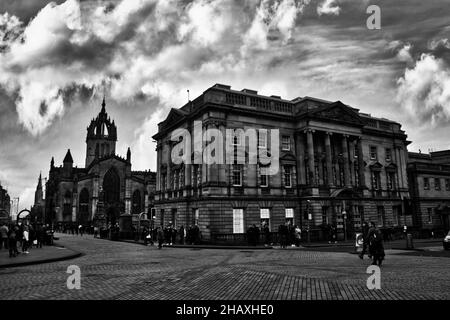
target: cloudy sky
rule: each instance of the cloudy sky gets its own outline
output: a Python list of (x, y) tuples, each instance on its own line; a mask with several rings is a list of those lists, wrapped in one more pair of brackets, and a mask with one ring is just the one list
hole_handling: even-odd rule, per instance
[[(103, 92), (107, 94), (107, 110), (118, 126), (118, 155), (125, 155), (127, 146), (131, 147), (134, 170), (155, 169), (155, 145), (150, 138), (156, 131), (156, 124), (164, 118), (170, 107), (179, 107), (187, 101), (187, 88), (193, 98), (215, 83), (230, 84), (234, 89), (251, 88), (268, 95), (276, 94), (288, 99), (307, 95), (329, 100), (340, 100), (367, 113), (401, 122), (409, 137), (411, 151), (450, 148), (450, 8), (448, 0), (400, 0), (394, 1), (330, 0), (138, 0), (90, 1), (0, 0), (0, 182), (8, 187), (11, 197), (20, 197), (20, 209), (32, 204), (39, 171), (47, 177), (51, 156), (60, 165), (67, 149), (71, 149), (76, 166), (84, 166), (86, 126), (99, 111)], [(368, 30), (366, 24), (368, 6), (374, 4), (381, 8), (381, 30)]]

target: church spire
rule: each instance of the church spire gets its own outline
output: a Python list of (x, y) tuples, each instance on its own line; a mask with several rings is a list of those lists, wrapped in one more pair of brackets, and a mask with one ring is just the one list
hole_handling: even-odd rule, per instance
[(106, 113), (105, 106), (106, 106), (105, 97), (105, 93), (103, 96), (102, 106), (101, 113), (104, 113), (102, 114)]
[(127, 152), (127, 156), (126, 160), (129, 162), (131, 162), (131, 151), (129, 146)]
[(42, 182), (41, 171), (38, 179), (38, 187), (37, 185), (38, 188), (42, 188)]

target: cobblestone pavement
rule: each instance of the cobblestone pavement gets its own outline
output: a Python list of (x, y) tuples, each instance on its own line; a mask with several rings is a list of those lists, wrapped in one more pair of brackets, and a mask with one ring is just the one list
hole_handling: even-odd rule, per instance
[[(0, 270), (0, 299), (204, 299), (237, 300), (241, 299), (288, 300), (302, 299), (307, 300), (319, 300), (430, 299), (450, 299), (450, 277), (447, 258), (405, 256), (398, 250), (388, 250), (385, 263), (381, 273), (381, 290), (368, 290), (366, 286), (368, 259), (360, 260), (356, 255), (342, 252), (320, 252), (294, 248), (266, 250), (189, 249), (181, 248), (164, 248), (160, 251), (155, 247), (97, 239), (87, 236), (59, 235), (58, 244), (86, 253), (79, 258), (59, 262)], [(69, 265), (78, 265), (81, 270), (81, 290), (68, 290), (66, 284), (68, 275), (66, 271)]]

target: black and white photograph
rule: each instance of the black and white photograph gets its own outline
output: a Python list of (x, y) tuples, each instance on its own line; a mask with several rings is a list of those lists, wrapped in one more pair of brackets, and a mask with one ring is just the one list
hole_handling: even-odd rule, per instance
[(450, 300), (450, 1), (444, 0), (27, 0), (0, 0), (0, 300), (146, 301), (157, 310), (158, 301), (167, 305), (160, 311), (173, 318), (231, 318), (241, 316), (278, 319), (284, 302), (298, 311), (309, 302), (344, 304), (349, 301), (427, 301)]

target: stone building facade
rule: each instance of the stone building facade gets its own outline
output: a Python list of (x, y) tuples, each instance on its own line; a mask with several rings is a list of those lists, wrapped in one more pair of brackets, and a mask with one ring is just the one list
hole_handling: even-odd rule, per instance
[(0, 223), (3, 222), (7, 223), (6, 222), (10, 221), (11, 215), (11, 211), (10, 213), (11, 207), (11, 200), (9, 195), (6, 189), (2, 187), (1, 183), (0, 185)]
[(87, 129), (85, 168), (74, 167), (71, 153), (69, 149), (60, 167), (55, 166), (53, 157), (50, 164), (49, 178), (46, 184), (45, 206), (47, 222), (57, 222), (89, 224), (94, 222), (103, 226), (119, 222), (119, 217), (126, 215), (135, 218), (141, 213), (149, 213), (153, 203), (153, 196), (155, 189), (155, 173), (148, 171), (132, 171), (130, 147), (125, 158), (118, 156), (116, 152), (117, 130), (114, 120), (110, 119), (105, 108), (105, 100), (103, 100), (101, 111), (96, 118), (92, 120)]
[[(164, 225), (171, 223), (177, 226), (197, 224), (204, 238), (213, 240), (234, 239), (245, 232), (250, 225), (268, 224), (272, 232), (276, 232), (279, 225), (287, 222), (309, 228), (313, 237), (321, 238), (324, 225), (334, 225), (339, 231), (338, 237), (351, 236), (360, 229), (362, 220), (372, 220), (382, 227), (393, 227), (413, 223), (411, 213), (405, 211), (405, 199), (409, 198), (407, 171), (407, 137), (400, 124), (391, 120), (375, 118), (339, 101), (334, 102), (308, 97), (285, 100), (278, 96), (263, 96), (252, 90), (235, 91), (226, 85), (216, 84), (194, 100), (178, 109), (171, 109), (166, 119), (158, 125), (158, 133), (153, 136), (157, 143), (157, 168), (155, 204), (157, 223)], [(238, 164), (236, 158), (224, 164), (200, 164), (194, 159), (202, 159), (207, 151), (207, 145), (215, 140), (207, 138), (202, 141), (202, 150), (193, 152), (195, 138), (189, 140), (191, 163), (173, 163), (171, 154), (188, 141), (184, 137), (172, 139), (173, 130), (184, 128), (193, 137), (199, 137), (209, 129), (217, 129), (227, 140), (218, 149), (228, 156), (231, 149), (236, 153), (243, 152), (246, 158), (252, 157), (245, 133), (250, 129), (255, 129), (257, 149), (274, 153), (272, 132), (278, 129), (279, 169), (275, 174), (266, 174), (267, 165), (259, 156), (252, 163)], [(244, 130), (244, 137), (237, 134), (227, 136), (227, 129)]]
[(431, 152), (428, 154), (409, 152), (408, 174), (412, 207), (414, 214), (414, 224), (417, 228), (424, 229), (431, 231), (441, 231), (448, 232), (450, 229), (449, 217), (450, 213), (450, 150)]

